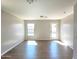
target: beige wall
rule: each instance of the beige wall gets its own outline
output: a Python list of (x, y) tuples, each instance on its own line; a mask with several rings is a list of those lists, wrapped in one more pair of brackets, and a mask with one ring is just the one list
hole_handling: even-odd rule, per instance
[(2, 9), (1, 14), (1, 53), (2, 55), (8, 51), (12, 48), (17, 45), (24, 40), (24, 22), (18, 18), (6, 12), (5, 13)]
[(72, 48), (73, 48), (73, 44), (74, 34), (74, 17), (72, 13), (71, 15), (70, 15), (66, 17), (61, 20), (61, 40), (67, 44)]
[[(32, 39), (37, 40), (51, 40), (50, 36), (51, 34), (50, 35), (51, 31), (51, 24), (54, 23), (58, 23), (58, 40), (60, 38), (59, 33), (60, 33), (59, 26), (60, 26), (59, 23), (61, 21), (57, 20), (59, 21), (49, 20), (26, 20), (24, 21), (25, 25), (25, 37), (26, 41), (27, 39), (31, 40), (30, 39), (34, 40)], [(35, 25), (35, 33), (34, 37), (28, 37), (27, 34), (27, 23), (34, 23)]]

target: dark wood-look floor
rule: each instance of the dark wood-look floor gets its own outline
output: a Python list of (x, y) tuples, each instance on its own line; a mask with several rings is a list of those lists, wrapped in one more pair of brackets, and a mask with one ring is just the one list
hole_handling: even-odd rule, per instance
[(2, 59), (72, 59), (72, 55), (73, 53), (72, 49), (66, 46), (65, 46), (53, 41), (36, 41), (37, 43), (37, 45), (27, 45), (27, 41), (25, 41), (19, 45), (4, 55), (3, 54)]

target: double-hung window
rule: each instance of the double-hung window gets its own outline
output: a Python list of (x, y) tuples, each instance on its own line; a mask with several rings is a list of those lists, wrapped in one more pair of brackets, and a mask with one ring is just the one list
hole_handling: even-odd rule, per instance
[(52, 25), (51, 23), (51, 35), (52, 39), (57, 39), (57, 23), (53, 23)]
[(30, 23), (28, 24), (27, 25), (28, 36), (34, 36), (34, 24)]

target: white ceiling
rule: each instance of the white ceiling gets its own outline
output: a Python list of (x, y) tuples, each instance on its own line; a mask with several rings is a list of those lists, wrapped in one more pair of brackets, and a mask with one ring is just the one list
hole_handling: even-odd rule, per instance
[[(35, 19), (46, 19), (44, 18), (40, 18), (40, 16), (47, 16), (46, 20), (47, 19), (60, 19), (72, 13), (73, 13), (73, 8), (75, 0), (34, 0), (36, 1), (31, 4), (29, 4), (25, 1), (27, 0), (2, 0), (2, 8), (3, 10), (8, 12), (24, 20), (28, 20), (32, 19), (30, 20)], [(66, 12), (65, 14), (63, 13)]]

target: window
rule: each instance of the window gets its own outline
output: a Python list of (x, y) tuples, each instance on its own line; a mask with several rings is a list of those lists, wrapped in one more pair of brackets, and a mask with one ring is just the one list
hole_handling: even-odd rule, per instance
[(27, 24), (28, 36), (34, 36), (34, 24), (30, 24), (32, 23), (28, 24)]
[(53, 23), (55, 24), (51, 24), (51, 31), (52, 29), (51, 35), (52, 39), (56, 39), (57, 37), (57, 23)]

